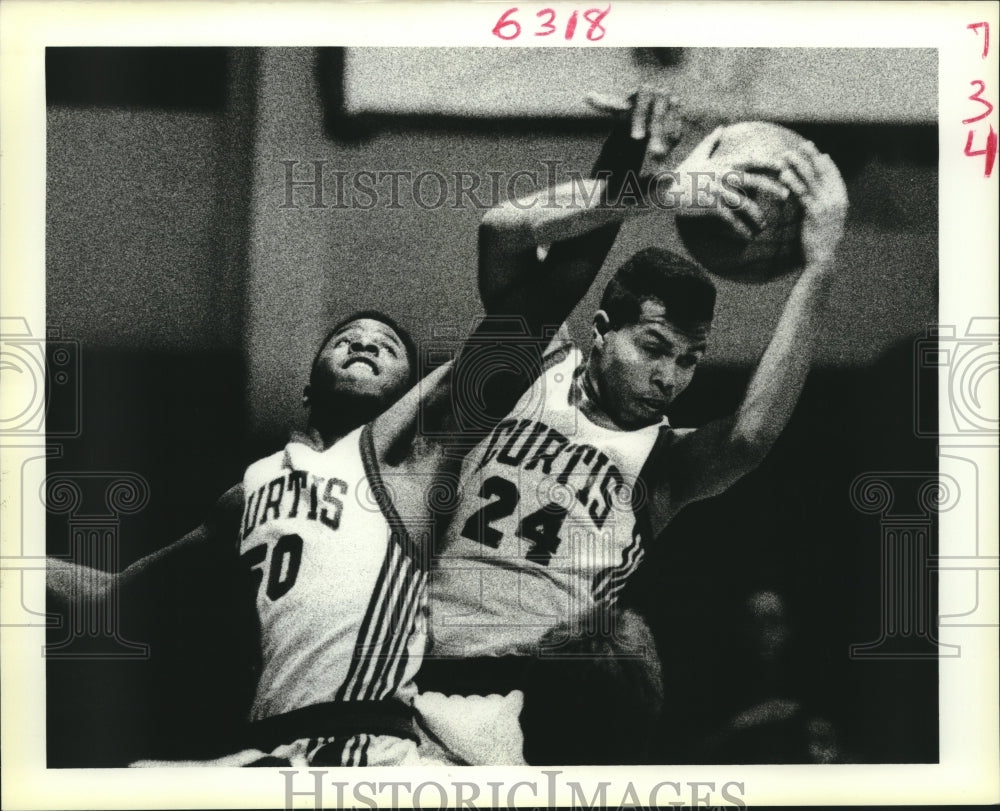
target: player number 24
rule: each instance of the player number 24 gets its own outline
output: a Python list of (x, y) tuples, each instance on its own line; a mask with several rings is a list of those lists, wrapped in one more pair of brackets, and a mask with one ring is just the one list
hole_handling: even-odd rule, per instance
[[(519, 7), (512, 7), (503, 12), (492, 31), (493, 35), (504, 40), (514, 40), (522, 34), (522, 26), (514, 16), (519, 11)], [(597, 41), (603, 38), (606, 32), (602, 23), (611, 8), (609, 4), (605, 9), (589, 8), (583, 12), (583, 20), (590, 24), (585, 33), (586, 39), (590, 41)], [(556, 11), (551, 8), (545, 8), (534, 14), (538, 21), (538, 29), (532, 32), (535, 37), (542, 37), (551, 35), (561, 29), (556, 24)], [(572, 40), (577, 30), (579, 11), (573, 10), (562, 29), (565, 40)]]
[[(479, 492), (480, 497), (487, 500), (486, 504), (470, 516), (464, 525), (461, 534), (464, 538), (498, 549), (504, 535), (490, 524), (509, 516), (516, 510), (520, 497), (519, 492), (515, 484), (499, 476), (493, 476), (484, 480)], [(516, 535), (532, 542), (532, 547), (526, 556), (527, 560), (547, 566), (560, 543), (559, 532), (567, 513), (567, 508), (552, 503), (522, 518), (518, 524)]]

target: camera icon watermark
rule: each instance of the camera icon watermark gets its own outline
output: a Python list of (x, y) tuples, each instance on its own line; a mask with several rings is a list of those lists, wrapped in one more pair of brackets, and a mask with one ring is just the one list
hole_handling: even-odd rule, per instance
[(44, 338), (33, 335), (26, 319), (22, 317), (1, 317), (0, 322), (0, 374), (5, 394), (0, 412), (0, 442), (5, 438), (21, 440), (25, 438), (62, 439), (77, 437), (81, 430), (81, 386), (80, 344), (76, 340), (64, 338), (59, 328), (48, 327)]
[[(915, 342), (914, 430), (918, 437), (964, 437), (975, 436), (996, 437), (1000, 432), (1000, 420), (997, 405), (998, 372), (1000, 368), (1000, 319), (989, 317), (974, 317), (969, 320), (962, 335), (958, 335), (955, 325), (936, 325), (928, 327), (926, 335)], [(938, 408), (938, 377), (945, 374), (948, 395), (946, 407)]]

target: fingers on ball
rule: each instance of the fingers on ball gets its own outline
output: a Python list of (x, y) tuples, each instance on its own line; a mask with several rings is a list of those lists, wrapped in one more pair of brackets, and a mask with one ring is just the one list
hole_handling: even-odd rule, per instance
[(734, 210), (739, 212), (737, 218), (747, 221), (752, 230), (758, 233), (763, 230), (766, 224), (765, 216), (760, 206), (752, 199), (744, 195), (740, 203)]
[(807, 196), (808, 192), (808, 188), (796, 173), (790, 167), (784, 167), (779, 174), (779, 181), (792, 191), (791, 192), (800, 198)]
[(781, 183), (767, 176), (754, 172), (741, 172), (741, 180), (739, 185), (746, 189), (751, 189), (758, 193), (763, 193), (771, 195), (785, 201), (789, 195), (789, 188)]
[(810, 192), (817, 181), (817, 173), (816, 168), (811, 157), (805, 154), (800, 150), (785, 152), (784, 159), (785, 166), (792, 171)]
[(783, 166), (779, 173), (779, 180), (801, 199), (806, 197), (813, 193), (816, 177), (816, 173), (811, 161), (804, 156), (797, 150), (792, 150), (783, 154), (781, 161)]
[(722, 217), (732, 228), (739, 235), (748, 240), (753, 239), (755, 235), (754, 231), (741, 218), (735, 211), (726, 207), (722, 207), (721, 212)]
[(756, 155), (735, 161), (732, 165), (735, 169), (744, 171), (755, 172), (768, 172), (776, 175), (784, 168), (784, 164), (781, 159), (760, 155)]

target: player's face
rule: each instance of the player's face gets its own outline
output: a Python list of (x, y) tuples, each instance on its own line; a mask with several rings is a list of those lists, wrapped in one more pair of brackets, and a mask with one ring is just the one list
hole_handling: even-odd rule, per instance
[(674, 399), (689, 385), (699, 361), (706, 350), (708, 326), (696, 333), (683, 332), (666, 320), (664, 307), (659, 302), (646, 300), (642, 303), (638, 322), (600, 331), (600, 325), (595, 336), (592, 371), (602, 407), (617, 424), (626, 429), (634, 429), (659, 422)]
[(393, 329), (377, 319), (358, 319), (347, 324), (326, 342), (316, 362), (316, 371), (326, 386), (339, 394), (353, 394), (390, 400), (404, 391), (410, 375), (410, 362), (404, 345)]

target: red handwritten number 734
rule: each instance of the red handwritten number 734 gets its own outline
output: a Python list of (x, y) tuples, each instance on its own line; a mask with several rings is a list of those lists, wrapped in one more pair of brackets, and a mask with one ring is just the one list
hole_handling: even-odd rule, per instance
[[(984, 174), (985, 178), (990, 178), (994, 165), (998, 147), (997, 134), (989, 124), (985, 146), (981, 149), (973, 150), (973, 140), (975, 136), (975, 130), (968, 130), (964, 152), (965, 156), (984, 156), (985, 161)], [(978, 115), (963, 119), (962, 123), (967, 125), (983, 120), (993, 112), (994, 104), (981, 96), (985, 91), (985, 82), (980, 79), (972, 79), (969, 84), (979, 88), (967, 98), (971, 101), (975, 101), (987, 108)], [(968, 24), (967, 28), (978, 35), (981, 28), (983, 32), (983, 47), (980, 58), (985, 59), (989, 52), (989, 25), (987, 21)]]

